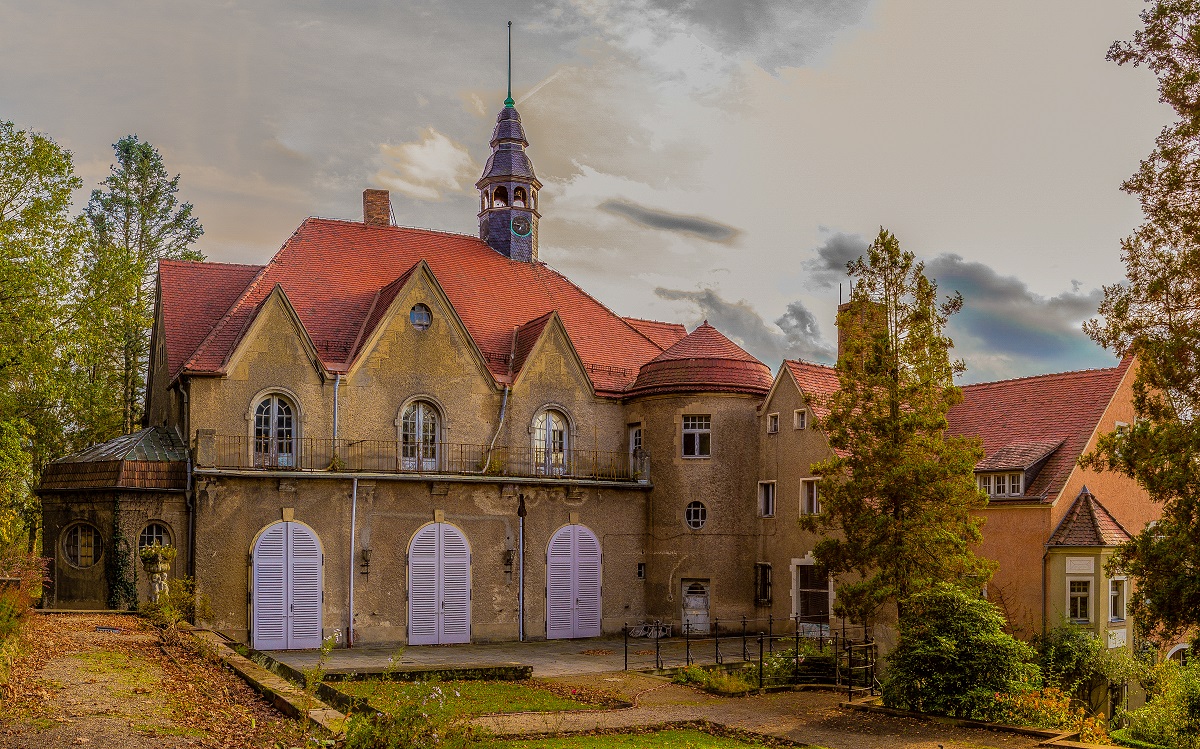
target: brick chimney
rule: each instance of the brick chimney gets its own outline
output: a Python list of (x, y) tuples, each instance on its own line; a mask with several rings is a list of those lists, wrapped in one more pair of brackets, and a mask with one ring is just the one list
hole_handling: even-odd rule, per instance
[(386, 190), (366, 189), (363, 192), (363, 224), (374, 226), (391, 226), (391, 219), (390, 193)]

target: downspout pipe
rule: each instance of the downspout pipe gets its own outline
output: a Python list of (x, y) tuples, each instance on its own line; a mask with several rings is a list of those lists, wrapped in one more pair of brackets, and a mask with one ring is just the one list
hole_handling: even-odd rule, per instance
[(341, 373), (336, 373), (335, 377), (333, 397), (332, 434), (334, 443), (333, 447), (335, 458), (337, 454), (337, 442), (339, 435), (339, 389), (341, 377)]
[(525, 642), (524, 623), (524, 553), (525, 541), (524, 537), (525, 519), (527, 513), (524, 494), (520, 494), (518, 508), (518, 593), (518, 637), (521, 642)]
[(184, 378), (180, 391), (182, 397), (185, 450), (187, 454), (185, 504), (185, 508), (188, 518), (188, 555), (187, 562), (188, 576), (194, 580), (196, 572), (195, 565), (196, 527), (195, 516), (197, 508), (194, 496), (194, 480), (193, 476), (194, 464), (192, 459), (190, 445), (191, 441), (190, 426), (190, 381)]
[(355, 564), (356, 520), (358, 485), (358, 477), (353, 477), (352, 482), (352, 500), (350, 533), (348, 549), (348, 558), (349, 562), (348, 571), (348, 619), (346, 633), (346, 644), (347, 648), (353, 647), (354, 627), (354, 598)]

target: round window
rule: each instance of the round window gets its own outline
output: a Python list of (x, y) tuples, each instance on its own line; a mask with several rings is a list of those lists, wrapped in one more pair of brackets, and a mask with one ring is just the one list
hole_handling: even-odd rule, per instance
[(139, 550), (145, 548), (156, 545), (161, 546), (167, 546), (171, 544), (171, 539), (170, 534), (166, 526), (160, 523), (154, 522), (150, 522), (142, 531), (139, 537), (138, 546)]
[(63, 539), (63, 550), (65, 558), (70, 565), (79, 568), (86, 568), (94, 566), (101, 559), (102, 545), (100, 535), (96, 528), (87, 524), (80, 523), (72, 526), (65, 533)]
[(685, 512), (685, 520), (689, 528), (695, 530), (699, 530), (705, 525), (707, 517), (707, 508), (702, 502), (694, 501), (687, 505)]
[(429, 307), (422, 303), (418, 303), (411, 308), (410, 315), (410, 321), (414, 328), (420, 331), (424, 331), (430, 327), (432, 320), (432, 315)]

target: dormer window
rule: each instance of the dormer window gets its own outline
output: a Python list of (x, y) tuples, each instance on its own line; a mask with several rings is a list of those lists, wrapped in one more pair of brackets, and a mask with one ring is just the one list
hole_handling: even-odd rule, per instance
[(1024, 474), (1020, 472), (1010, 472), (1006, 473), (987, 473), (978, 475), (978, 484), (981, 491), (992, 497), (1010, 497), (1023, 495), (1024, 491), (1023, 480)]

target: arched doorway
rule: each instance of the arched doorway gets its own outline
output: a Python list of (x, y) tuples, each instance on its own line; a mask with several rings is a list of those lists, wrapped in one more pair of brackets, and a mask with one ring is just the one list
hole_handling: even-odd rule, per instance
[(450, 523), (436, 522), (422, 527), (413, 537), (409, 547), (408, 566), (408, 645), (470, 643), (470, 549), (462, 532)]
[(547, 549), (547, 639), (595, 637), (601, 635), (602, 602), (601, 547), (594, 533), (584, 525), (572, 524), (560, 528), (551, 539)]
[(251, 646), (258, 650), (318, 649), (322, 643), (322, 551), (316, 534), (302, 522), (279, 521), (262, 530), (252, 549)]
[(682, 584), (683, 627), (692, 634), (707, 634), (709, 630), (710, 580), (683, 579)]

